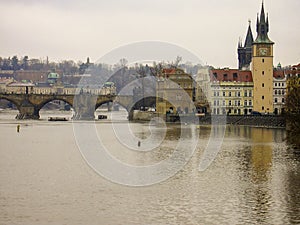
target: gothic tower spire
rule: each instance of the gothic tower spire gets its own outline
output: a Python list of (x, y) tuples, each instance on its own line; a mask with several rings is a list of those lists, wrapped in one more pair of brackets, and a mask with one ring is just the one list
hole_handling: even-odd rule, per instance
[(268, 35), (269, 27), (268, 15), (266, 20), (264, 9), (264, 4), (262, 1), (262, 6), (260, 15), (260, 19), (257, 14), (257, 26), (256, 24), (257, 37), (255, 41), (255, 43), (274, 43), (269, 39)]
[(245, 41), (244, 47), (248, 47), (252, 48), (253, 38), (251, 27), (251, 20), (248, 21), (249, 23), (247, 34)]

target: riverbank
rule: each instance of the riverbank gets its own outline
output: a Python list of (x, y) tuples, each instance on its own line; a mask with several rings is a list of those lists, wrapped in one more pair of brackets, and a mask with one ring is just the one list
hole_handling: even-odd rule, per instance
[[(256, 127), (282, 128), (286, 127), (285, 117), (281, 116), (269, 115), (226, 115), (228, 116), (222, 115), (208, 115), (199, 117), (199, 125), (208, 125), (212, 124), (212, 117), (214, 124), (223, 124), (226, 120), (226, 124), (235, 125), (242, 125)], [(178, 123), (179, 121), (188, 123), (190, 122), (194, 123), (196, 118), (195, 116), (182, 114), (184, 115), (168, 115), (167, 122), (174, 123)], [(134, 117), (134, 121), (149, 121), (158, 115), (153, 112), (135, 112)]]
[(247, 116), (241, 115), (223, 116), (213, 115), (215, 116), (208, 116), (200, 117), (199, 119), (199, 123), (202, 124), (211, 124), (212, 122), (212, 117), (214, 118), (215, 123), (219, 123), (217, 122), (226, 119), (226, 124), (235, 125), (243, 125), (256, 127), (260, 127), (281, 128), (285, 128), (286, 126), (286, 122), (284, 117), (282, 116), (266, 115), (258, 115), (260, 116), (254, 115), (245, 115)]

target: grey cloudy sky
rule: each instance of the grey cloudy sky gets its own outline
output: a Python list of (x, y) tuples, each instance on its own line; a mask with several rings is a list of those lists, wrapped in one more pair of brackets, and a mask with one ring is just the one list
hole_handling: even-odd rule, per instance
[[(64, 59), (69, 59), (85, 61), (88, 55), (93, 62), (97, 60), (103, 55), (120, 46), (135, 42), (153, 40), (166, 42), (178, 45), (194, 53), (205, 63), (218, 67), (237, 68), (237, 45), (239, 37), (245, 38), (248, 22), (251, 18), (254, 38), (256, 37), (255, 26), (257, 13), (261, 10), (261, 0), (148, 0), (9, 0), (0, 0), (1, 11), (0, 16), (1, 21), (0, 26), (1, 33), (0, 38), (0, 56), (6, 57), (15, 55), (22, 56), (27, 55), (31, 58), (44, 58), (48, 56), (51, 61), (58, 61)], [(265, 0), (265, 11), (269, 13), (270, 27), (269, 37), (275, 42), (274, 51), (274, 64), (280, 62), (285, 65), (300, 63), (300, 29), (299, 16), (300, 0)]]

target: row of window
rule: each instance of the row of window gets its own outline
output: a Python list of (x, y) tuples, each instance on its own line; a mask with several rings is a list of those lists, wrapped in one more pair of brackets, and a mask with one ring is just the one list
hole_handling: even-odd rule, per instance
[[(231, 101), (230, 99), (228, 102), (228, 106), (241, 106), (241, 101), (239, 100)], [(226, 105), (226, 101), (224, 99), (222, 102), (218, 100), (214, 100), (214, 106), (220, 106), (220, 105), (224, 106)], [(244, 100), (244, 106), (252, 106), (252, 100)]]
[(251, 114), (252, 110), (253, 109), (245, 109), (242, 111), (241, 109), (232, 109), (234, 110), (228, 109), (228, 110), (226, 113), (226, 109), (222, 108), (224, 109), (214, 108), (213, 110), (213, 114), (219, 115), (232, 114), (236, 114), (241, 115), (243, 111), (243, 113), (243, 114), (248, 115), (246, 114)]
[[(241, 92), (228, 92), (228, 96), (230, 97), (234, 96), (237, 97), (241, 97)], [(223, 90), (222, 95), (220, 94), (222, 93), (220, 92), (214, 91), (214, 96), (217, 97), (215, 96), (220, 96), (226, 97), (226, 92), (224, 91)], [(244, 93), (244, 97), (252, 97), (252, 92), (250, 89), (249, 91), (245, 90)]]
[[(280, 102), (277, 97), (276, 99), (275, 97), (274, 102), (276, 103), (280, 103)], [(284, 103), (285, 101), (285, 99), (283, 98), (281, 98), (281, 103)]]
[(284, 95), (285, 94), (285, 90), (284, 89), (282, 90), (276, 90), (274, 91), (275, 95)]
[(276, 86), (280, 87), (280, 86), (284, 87), (284, 83), (283, 82), (281, 83), (275, 83), (275, 87), (278, 87)]

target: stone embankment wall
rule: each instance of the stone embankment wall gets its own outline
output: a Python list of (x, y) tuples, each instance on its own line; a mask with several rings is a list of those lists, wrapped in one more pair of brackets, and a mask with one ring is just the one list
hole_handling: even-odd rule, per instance
[[(237, 125), (255, 126), (258, 127), (280, 127), (284, 128), (286, 125), (285, 119), (283, 116), (265, 115), (250, 115), (244, 116), (240, 115), (234, 116), (216, 116), (218, 115), (212, 117), (214, 117), (214, 121), (217, 125), (222, 120), (226, 120), (226, 124)], [(199, 118), (199, 123), (202, 124), (211, 124), (212, 116), (205, 116)]]

